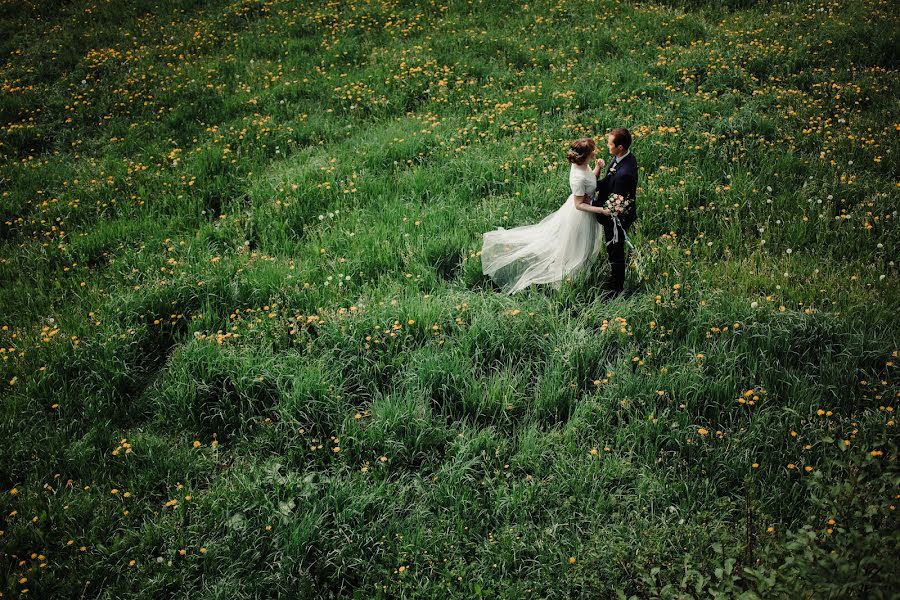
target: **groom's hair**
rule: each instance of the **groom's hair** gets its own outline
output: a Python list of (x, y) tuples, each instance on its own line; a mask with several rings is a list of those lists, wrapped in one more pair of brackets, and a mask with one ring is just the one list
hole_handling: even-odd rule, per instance
[(632, 141), (632, 137), (628, 129), (624, 128), (614, 128), (610, 132), (614, 146), (623, 146), (627, 150), (629, 149)]

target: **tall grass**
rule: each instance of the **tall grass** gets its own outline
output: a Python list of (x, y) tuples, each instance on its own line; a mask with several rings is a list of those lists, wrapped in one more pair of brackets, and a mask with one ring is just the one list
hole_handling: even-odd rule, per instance
[[(535, 2), (511, 8), (487, 2), (406, 3), (186, 2), (21, 3), (0, 0), (0, 182), (0, 387), (0, 578), (3, 597), (146, 597), (473, 598), (891, 597), (898, 577), (896, 375), (898, 356), (897, 214), (898, 18), (885, 2)], [(642, 177), (625, 296), (605, 303), (598, 292), (608, 273), (603, 257), (592, 270), (562, 284), (504, 297), (483, 274), (478, 253), (483, 231), (536, 222), (566, 200), (566, 141), (629, 126)]]

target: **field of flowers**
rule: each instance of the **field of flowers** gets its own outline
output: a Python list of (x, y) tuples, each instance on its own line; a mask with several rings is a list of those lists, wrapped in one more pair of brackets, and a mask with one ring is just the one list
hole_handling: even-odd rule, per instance
[[(0, 1), (0, 598), (260, 598), (890, 598), (900, 582), (900, 475), (895, 407), (900, 399), (900, 227), (900, 14), (891, 0), (582, 2), (208, 0)], [(568, 197), (567, 143), (620, 126), (631, 128), (641, 172), (625, 296), (605, 303), (599, 296), (606, 263), (556, 289), (536, 288), (508, 298), (480, 273), (481, 233), (538, 221)]]

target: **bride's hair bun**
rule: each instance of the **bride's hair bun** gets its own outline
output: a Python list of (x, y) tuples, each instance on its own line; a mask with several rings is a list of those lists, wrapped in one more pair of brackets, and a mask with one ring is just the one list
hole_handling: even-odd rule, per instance
[(595, 141), (591, 138), (581, 138), (572, 142), (567, 153), (566, 157), (569, 162), (580, 165), (584, 163), (595, 148)]

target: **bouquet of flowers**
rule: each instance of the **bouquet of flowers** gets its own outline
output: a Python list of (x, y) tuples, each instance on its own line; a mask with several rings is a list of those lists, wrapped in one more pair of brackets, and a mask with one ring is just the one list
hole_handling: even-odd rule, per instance
[(606, 207), (610, 212), (613, 217), (619, 217), (623, 215), (631, 205), (632, 201), (619, 194), (610, 194), (607, 200)]
[(613, 230), (613, 239), (607, 241), (607, 245), (618, 242), (619, 240), (619, 230), (621, 229), (626, 242), (633, 251), (632, 256), (632, 262), (639, 277), (643, 279), (645, 270), (642, 254), (632, 243), (627, 233), (620, 223), (619, 218), (623, 216), (632, 206), (634, 201), (619, 194), (611, 193), (608, 197), (605, 207), (610, 213), (614, 223)]

